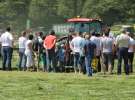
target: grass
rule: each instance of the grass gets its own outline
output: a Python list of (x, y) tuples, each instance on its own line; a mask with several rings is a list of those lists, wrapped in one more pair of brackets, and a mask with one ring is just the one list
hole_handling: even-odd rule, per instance
[(28, 72), (19, 72), (15, 71), (11, 72), (2, 72), (1, 70), (0, 75), (0, 96), (1, 100), (134, 100), (135, 98), (135, 76), (134, 74), (129, 76), (121, 75), (122, 76), (112, 75), (100, 75), (96, 74), (92, 77), (90, 78), (84, 75), (80, 75), (78, 74), (76, 75), (72, 73), (53, 73), (33, 72), (34, 73)]
[[(94, 73), (93, 77), (88, 77), (85, 75), (76, 74), (72, 73), (55, 73), (35, 72), (27, 72), (11, 71), (13, 72), (0, 71), (0, 100), (135, 100), (135, 74), (134, 74), (127, 76), (123, 73), (123, 74), (119, 76), (115, 75), (102, 75), (101, 73), (95, 74)], [(14, 67), (16, 67), (17, 61), (16, 59), (18, 59), (17, 56), (13, 56), (13, 58), (12, 62)], [(115, 73), (116, 71), (116, 65), (115, 67)]]

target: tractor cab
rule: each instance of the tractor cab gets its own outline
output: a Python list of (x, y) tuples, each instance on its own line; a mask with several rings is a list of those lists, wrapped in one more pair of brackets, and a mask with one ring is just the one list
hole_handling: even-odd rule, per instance
[(92, 33), (93, 32), (97, 33), (101, 33), (102, 29), (102, 21), (97, 19), (87, 18), (70, 18), (72, 19), (68, 19), (67, 22), (72, 23), (72, 26), (75, 32), (83, 32), (81, 33), (85, 32), (89, 32)]

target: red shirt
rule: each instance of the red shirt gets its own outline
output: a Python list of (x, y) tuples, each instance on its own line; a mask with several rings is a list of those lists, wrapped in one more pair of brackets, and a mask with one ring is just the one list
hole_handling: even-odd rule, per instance
[(56, 41), (56, 36), (52, 35), (49, 35), (45, 38), (44, 43), (45, 47), (46, 45), (46, 49), (51, 49), (55, 47)]

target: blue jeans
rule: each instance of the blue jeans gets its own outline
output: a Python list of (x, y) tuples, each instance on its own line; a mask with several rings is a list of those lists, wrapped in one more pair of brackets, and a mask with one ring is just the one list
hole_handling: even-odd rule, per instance
[(91, 56), (85, 56), (85, 61), (86, 71), (88, 76), (92, 76), (92, 66), (91, 65), (93, 57)]
[[(12, 48), (8, 46), (3, 46), (2, 49), (3, 62), (2, 63), (3, 70), (6, 70), (6, 66), (8, 71), (9, 70), (12, 70), (11, 66), (12, 52)], [(7, 66), (6, 65), (7, 63)]]
[(119, 48), (118, 55), (118, 67), (117, 74), (121, 74), (121, 70), (122, 58), (124, 61), (124, 69), (126, 74), (128, 75), (129, 73), (128, 58), (128, 48), (122, 47), (123, 48)]
[(77, 67), (80, 68), (80, 54), (79, 53), (75, 53), (74, 56), (74, 69), (77, 70)]
[(26, 68), (26, 56), (24, 52), (25, 52), (25, 48), (20, 48), (19, 51), (19, 55), (20, 59), (19, 64), (19, 70), (23, 69), (21, 68)]

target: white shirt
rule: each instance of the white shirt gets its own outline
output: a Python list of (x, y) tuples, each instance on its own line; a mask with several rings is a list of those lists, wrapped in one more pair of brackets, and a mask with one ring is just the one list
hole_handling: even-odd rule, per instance
[(32, 44), (32, 40), (27, 40), (26, 43), (26, 48), (25, 46), (26, 50), (30, 50), (29, 45), (31, 42)]
[(96, 44), (96, 56), (99, 56), (100, 55), (101, 47), (101, 38), (99, 38), (101, 37), (91, 36), (90, 40), (94, 43)]
[(22, 36), (19, 38), (19, 48), (25, 48), (26, 46), (27, 38)]
[(101, 43), (102, 49), (103, 51), (101, 52), (105, 53), (112, 52), (113, 43), (113, 39), (109, 37), (104, 36), (106, 37), (102, 38)]
[(130, 40), (129, 36), (125, 34), (121, 34), (117, 36), (116, 39), (116, 46), (117, 44), (119, 48), (124, 47), (128, 48), (129, 44), (129, 40)]
[(71, 42), (71, 49), (72, 49), (74, 53), (80, 53), (81, 54), (83, 52), (84, 42), (83, 38), (78, 36), (74, 38), (73, 39)]
[(26, 41), (25, 54), (27, 55), (31, 54), (32, 51), (30, 50), (29, 45), (29, 44), (33, 43), (32, 40), (28, 40)]
[(134, 39), (130, 37), (130, 40), (129, 43), (130, 41), (129, 46), (128, 52), (134, 52), (135, 40)]
[(43, 41), (41, 37), (39, 35), (38, 38), (39, 43), (42, 43)]
[(0, 38), (0, 43), (1, 41), (2, 46), (8, 46), (12, 47), (13, 37), (11, 33), (7, 32), (6, 32), (2, 34)]

